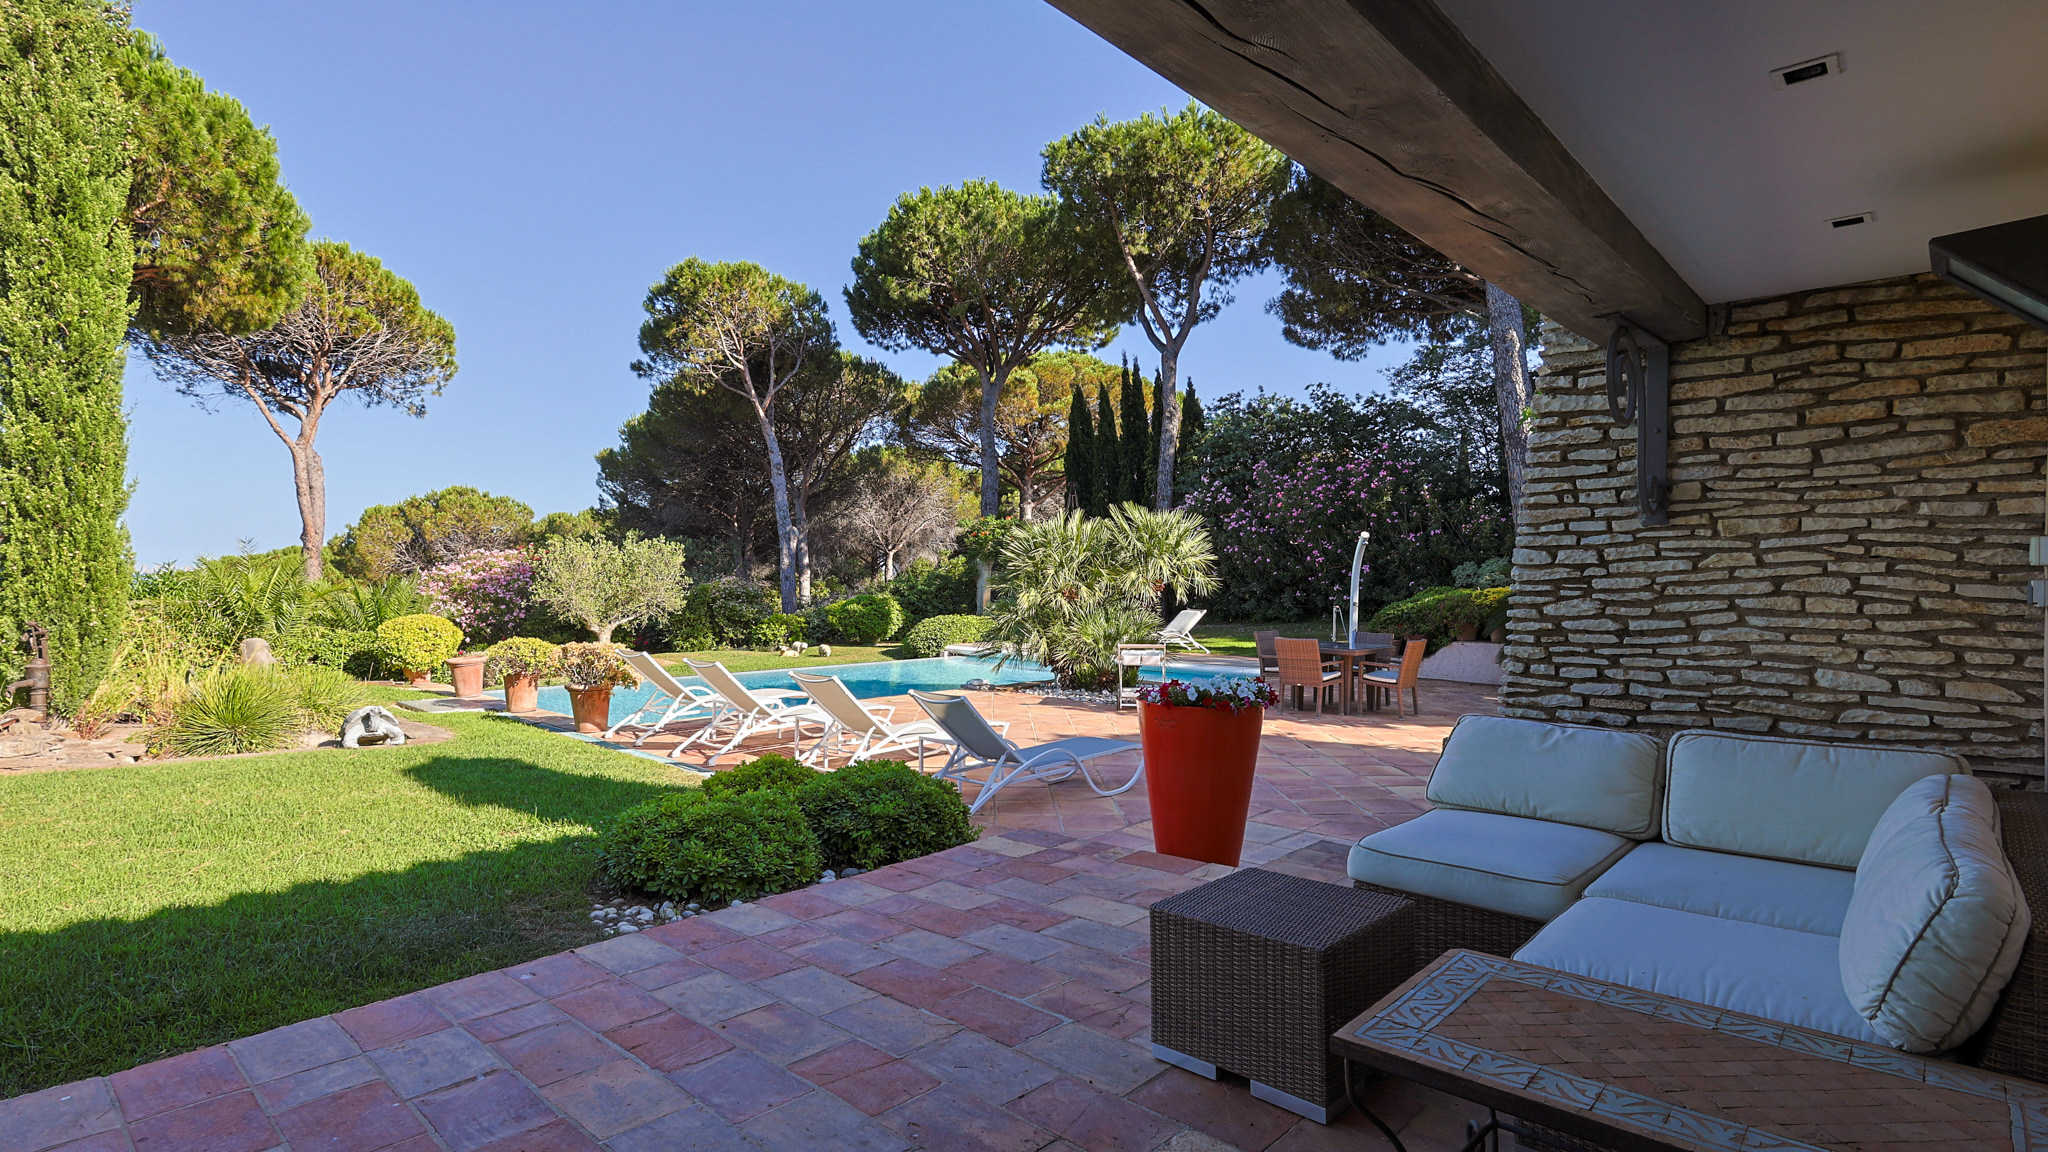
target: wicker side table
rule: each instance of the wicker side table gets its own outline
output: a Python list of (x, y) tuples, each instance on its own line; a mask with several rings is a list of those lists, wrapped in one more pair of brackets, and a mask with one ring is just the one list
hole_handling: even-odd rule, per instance
[(1341, 1061), (1328, 1053), (1329, 1034), (1414, 974), (1411, 903), (1402, 897), (1347, 888), (1270, 871), (1248, 868), (1152, 905), (1152, 1046), (1155, 1057), (1213, 1079), (1221, 1068), (1249, 1078), (1253, 1095), (1325, 1124), (1344, 1109)]

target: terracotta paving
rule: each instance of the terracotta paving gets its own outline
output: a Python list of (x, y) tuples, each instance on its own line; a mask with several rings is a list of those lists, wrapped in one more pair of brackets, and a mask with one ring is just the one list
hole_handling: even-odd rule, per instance
[[(1017, 786), (982, 813), (983, 838), (946, 852), (630, 935), (120, 1072), (0, 1102), (0, 1152), (266, 1152), (271, 1149), (424, 1152), (704, 1149), (791, 1152), (932, 1150), (1282, 1152), (1387, 1146), (1355, 1112), (1326, 1128), (1252, 1098), (1241, 1080), (1208, 1081), (1149, 1056), (1149, 904), (1229, 871), (1151, 852), (1143, 788), (1106, 800), (1077, 780)], [(1269, 714), (1244, 862), (1340, 883), (1350, 841), (1420, 811), (1422, 781), (1449, 724), (1461, 711), (1494, 711), (1492, 694), (1464, 685), (1426, 684), (1422, 716)], [(1072, 734), (1135, 734), (1135, 714), (1018, 693), (993, 693), (983, 707), (1022, 744)], [(1360, 1093), (1419, 1152), (1457, 1148), (1475, 1108), (1399, 1081), (1379, 1081)], [(1102, 775), (1120, 783), (1127, 769), (1111, 764)]]

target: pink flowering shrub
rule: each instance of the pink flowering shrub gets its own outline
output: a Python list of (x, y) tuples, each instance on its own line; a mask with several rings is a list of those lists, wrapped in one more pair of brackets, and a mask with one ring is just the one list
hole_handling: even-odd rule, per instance
[(488, 643), (511, 636), (533, 611), (530, 590), (535, 576), (527, 550), (520, 549), (474, 551), (421, 573), (417, 580), (417, 589), (432, 600), (433, 610), (456, 622), (475, 643)]

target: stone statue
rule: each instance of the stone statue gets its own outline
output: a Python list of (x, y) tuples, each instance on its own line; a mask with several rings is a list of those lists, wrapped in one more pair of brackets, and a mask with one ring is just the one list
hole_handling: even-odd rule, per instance
[(407, 739), (403, 730), (389, 711), (381, 706), (371, 705), (357, 709), (348, 716), (343, 727), (341, 744), (345, 748), (385, 745), (403, 745)]
[(275, 665), (277, 662), (267, 639), (251, 637), (241, 641), (239, 647), (239, 658), (244, 665)]

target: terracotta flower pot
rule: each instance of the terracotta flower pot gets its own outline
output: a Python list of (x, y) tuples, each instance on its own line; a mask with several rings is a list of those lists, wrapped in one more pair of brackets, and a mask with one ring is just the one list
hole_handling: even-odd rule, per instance
[(483, 694), (486, 656), (480, 655), (461, 655), (450, 658), (449, 662), (455, 695), (461, 698), (479, 697)]
[(1458, 635), (1458, 640), (1466, 642), (1474, 641), (1478, 638), (1479, 624), (1475, 622), (1468, 622), (1459, 624)]
[(509, 673), (505, 676), (505, 696), (508, 713), (529, 713), (537, 710), (538, 675)]
[(568, 688), (572, 704), (572, 712), (578, 733), (601, 733), (609, 727), (609, 705), (613, 689), (609, 686), (590, 688), (580, 688), (572, 686)]
[(1507, 635), (1507, 628), (1503, 625), (1494, 629), (1491, 633), (1489, 638), (1493, 643), (1500, 644), (1505, 643)]
[(415, 688), (425, 688), (430, 687), (432, 683), (431, 672), (408, 670), (403, 670), (403, 676), (409, 685)]
[(1239, 710), (1140, 703), (1140, 732), (1156, 849), (1159, 853), (1236, 866), (1240, 859), (1263, 722), (1263, 708)]

